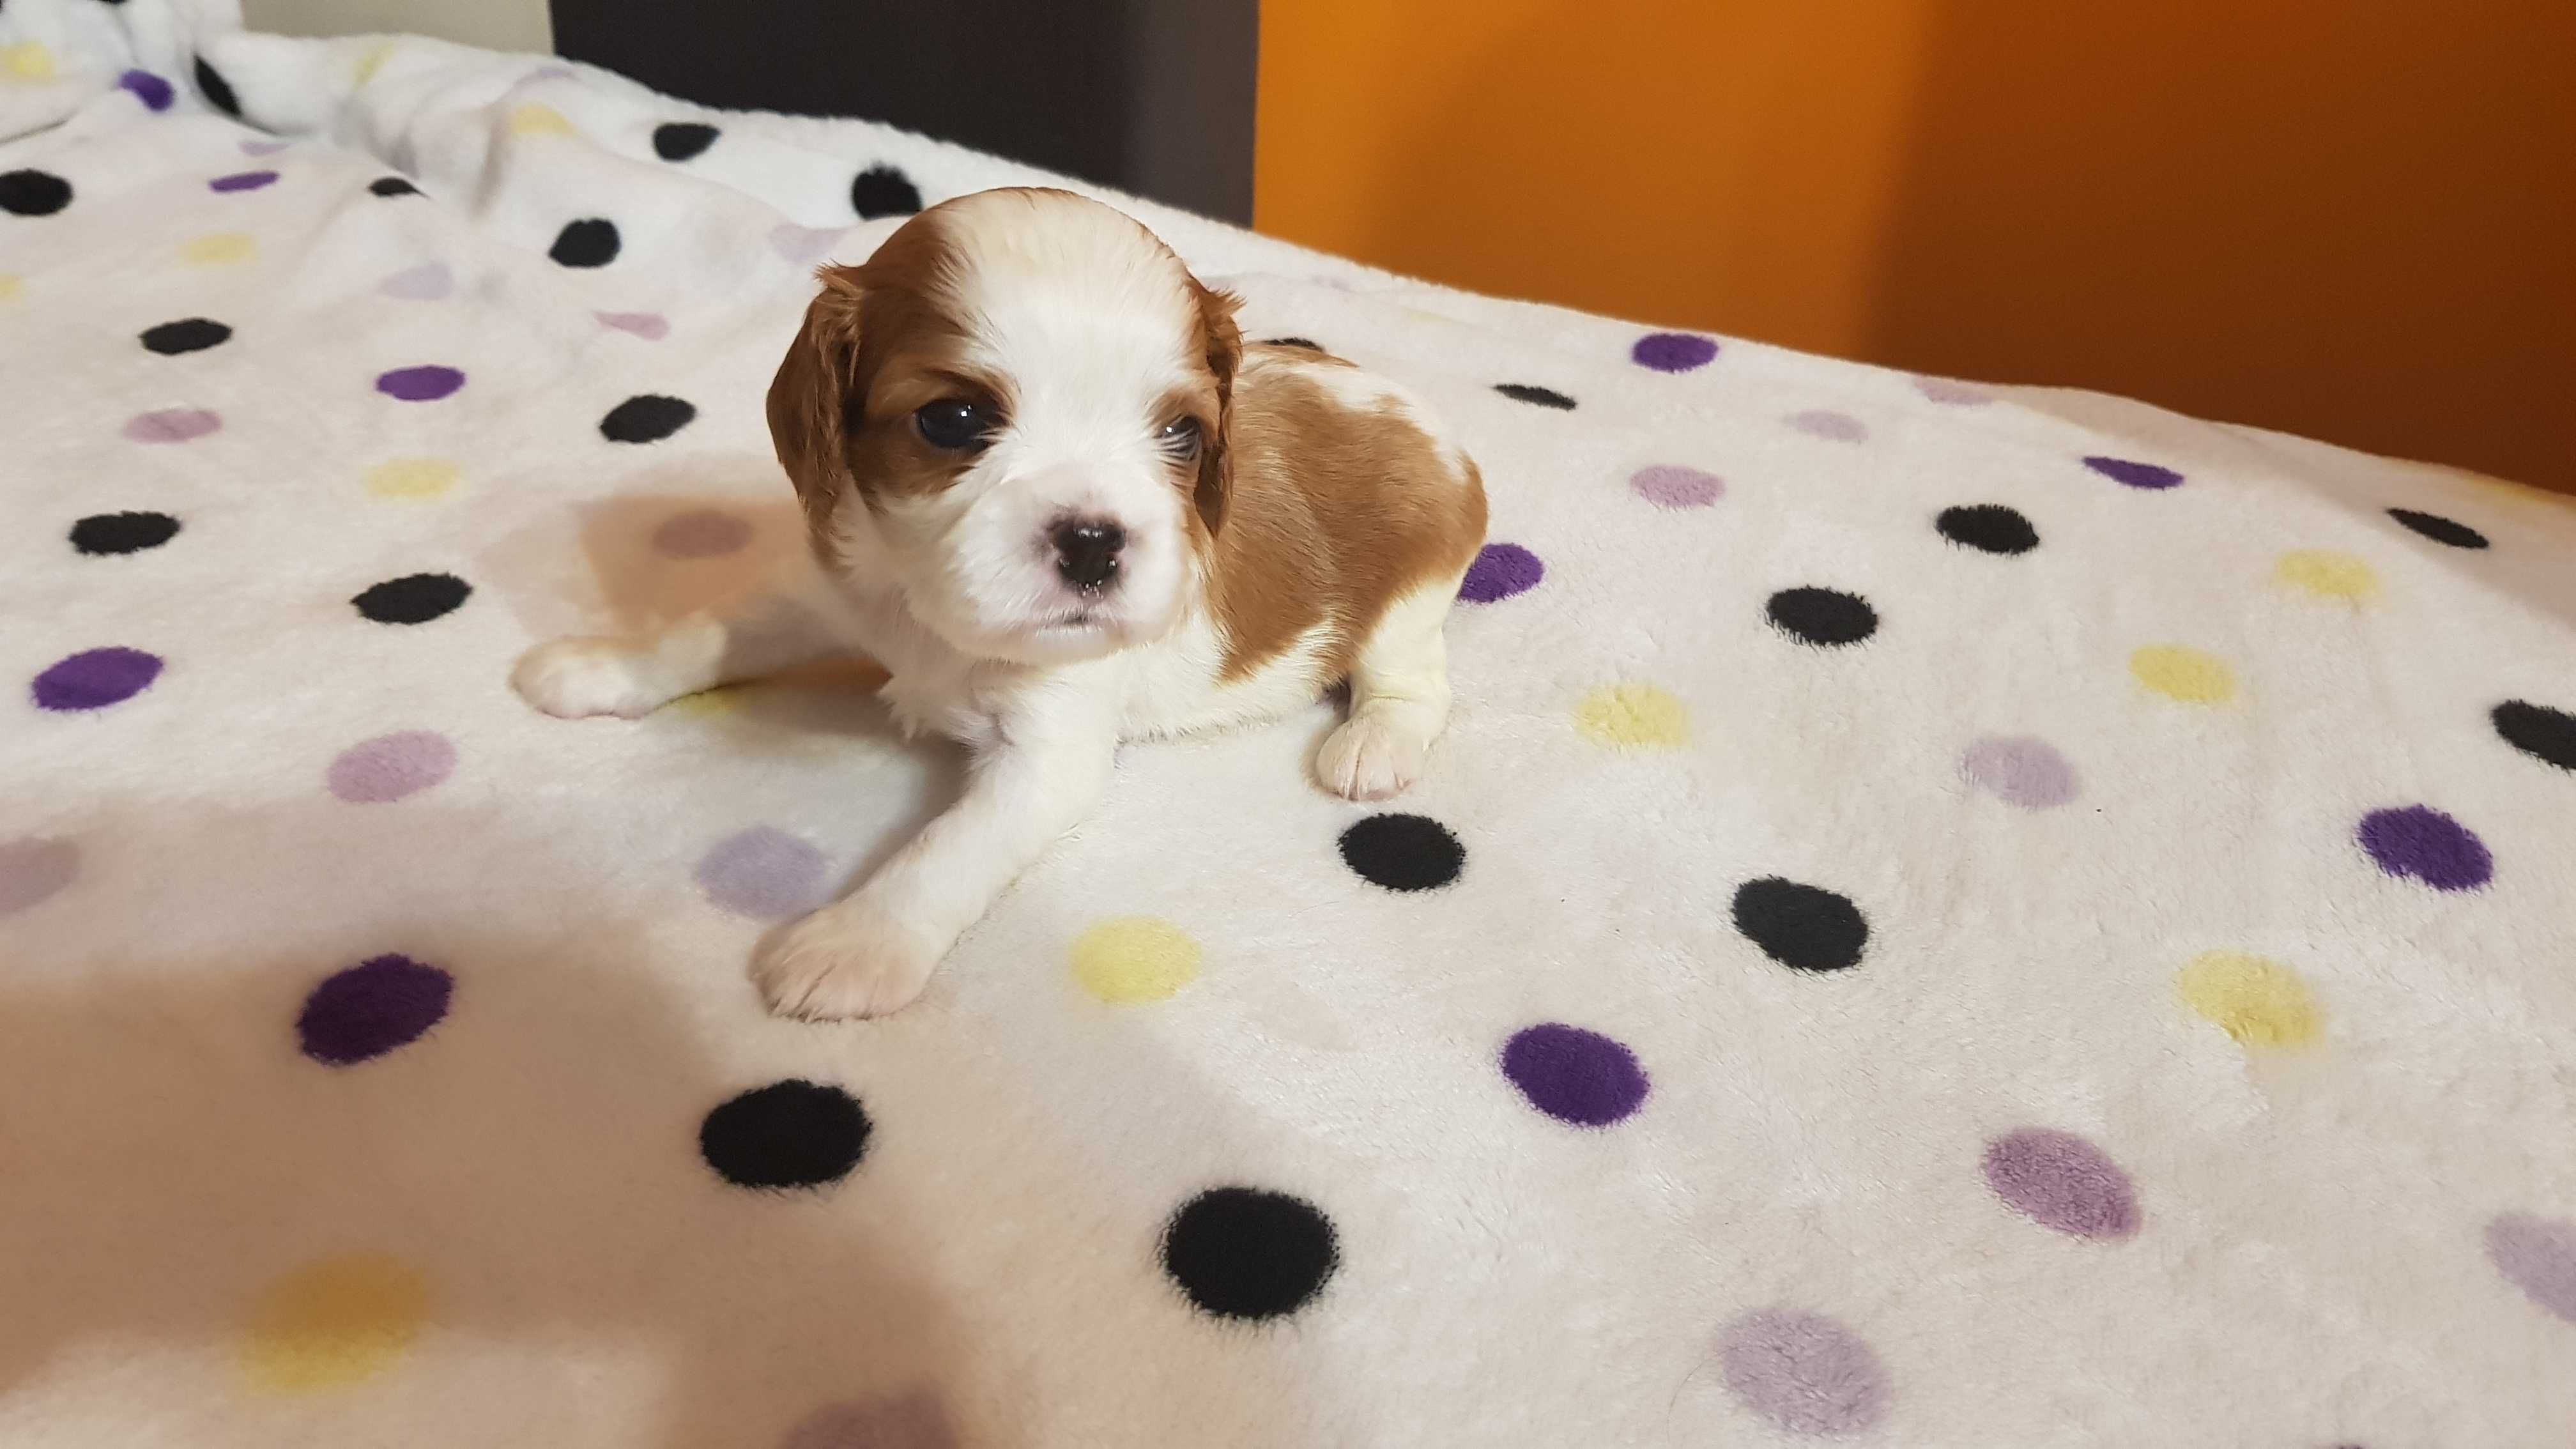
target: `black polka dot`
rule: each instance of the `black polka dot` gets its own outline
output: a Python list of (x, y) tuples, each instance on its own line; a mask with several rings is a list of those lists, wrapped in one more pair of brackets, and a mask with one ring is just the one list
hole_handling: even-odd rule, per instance
[(1733, 918), (1736, 928), (1776, 963), (1803, 971), (1830, 971), (1848, 968), (1860, 962), (1869, 935), (1864, 916), (1848, 898), (1831, 891), (1770, 876), (1741, 885), (1734, 896)]
[(1231, 1185), (1201, 1192), (1172, 1216), (1161, 1240), (1163, 1269), (1194, 1305), (1211, 1315), (1260, 1321), (1291, 1313), (1313, 1299), (1339, 1263), (1335, 1232), (1328, 1218), (1313, 1205), (1290, 1195)]
[(2015, 555), (2034, 550), (2041, 541), (2032, 523), (2018, 511), (2002, 505), (1984, 504), (1953, 507), (1940, 512), (1935, 523), (1940, 534), (1956, 544), (1992, 554)]
[(923, 207), (922, 196), (915, 184), (900, 169), (880, 163), (861, 172), (854, 179), (851, 192), (852, 203), (857, 214), (863, 220), (918, 213)]
[(1441, 823), (1421, 815), (1389, 813), (1371, 816), (1348, 827), (1339, 838), (1339, 850), (1347, 865), (1360, 876), (1386, 889), (1409, 892), (1443, 887), (1458, 879), (1466, 856), (1458, 839)]
[(562, 228), (548, 253), (550, 259), (566, 267), (593, 268), (607, 265), (618, 256), (621, 246), (620, 233), (613, 222), (602, 218), (589, 218), (570, 222)]
[(2497, 705), (2491, 713), (2492, 724), (2503, 739), (2517, 749), (2537, 759), (2566, 770), (2576, 771), (2576, 714), (2519, 700), (2513, 700)]
[(151, 352), (167, 356), (206, 350), (227, 341), (232, 335), (232, 329), (227, 325), (204, 318), (191, 318), (156, 325), (139, 334), (142, 346)]
[(1776, 592), (1768, 601), (1765, 612), (1773, 625), (1803, 642), (1818, 646), (1842, 646), (1862, 641), (1874, 633), (1879, 620), (1867, 601), (1856, 595), (1817, 587), (1800, 587)]
[(1310, 339), (1298, 336), (1280, 336), (1261, 340), (1261, 345), (1288, 347), (1320, 352), (1324, 350), (1318, 343)]
[(872, 1126), (858, 1099), (839, 1087), (802, 1080), (786, 1080), (740, 1094), (708, 1112), (698, 1136), (703, 1158), (718, 1175), (738, 1186), (768, 1189), (815, 1187), (837, 1181), (855, 1168), (864, 1154)]
[(35, 169), (21, 169), (0, 174), (0, 210), (14, 215), (34, 217), (53, 214), (64, 209), (71, 202), (73, 190), (69, 182), (57, 175)]
[(1559, 410), (1572, 410), (1578, 405), (1573, 398), (1548, 388), (1534, 385), (1514, 383), (1495, 384), (1495, 391), (1514, 400)]
[(2391, 508), (2386, 511), (2390, 517), (2408, 529), (2426, 538), (2449, 546), (2466, 549), (2487, 549), (2491, 542), (2476, 529), (2443, 516), (2399, 508)]
[(375, 585), (353, 597), (351, 603), (365, 618), (380, 623), (409, 625), (431, 621), (454, 611), (465, 602), (472, 591), (466, 581), (446, 573), (422, 573), (389, 580)]
[(707, 124), (674, 122), (657, 125), (652, 138), (653, 149), (661, 159), (671, 162), (685, 162), (702, 154), (712, 146), (720, 135), (719, 128)]
[(201, 56), (194, 61), (193, 73), (198, 90), (212, 106), (228, 115), (238, 118), (242, 114), (237, 96), (226, 79)]
[(418, 188), (408, 179), (397, 176), (385, 176), (377, 179), (370, 183), (368, 190), (375, 196), (388, 198), (420, 194)]
[(611, 441), (636, 444), (653, 443), (669, 437), (690, 423), (697, 414), (694, 405), (682, 399), (658, 395), (639, 395), (628, 399), (611, 410), (600, 423), (600, 432)]
[(180, 531), (180, 523), (176, 518), (157, 512), (120, 512), (84, 517), (76, 522), (69, 533), (70, 542), (78, 552), (88, 555), (108, 555), (134, 553), (164, 545)]

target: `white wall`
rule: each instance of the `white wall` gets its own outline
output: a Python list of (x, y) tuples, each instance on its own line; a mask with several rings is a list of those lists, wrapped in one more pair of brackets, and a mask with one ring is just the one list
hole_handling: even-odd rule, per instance
[(244, 21), (249, 29), (293, 35), (326, 36), (377, 33), (413, 33), (504, 51), (552, 53), (553, 43), (548, 0), (243, 0)]

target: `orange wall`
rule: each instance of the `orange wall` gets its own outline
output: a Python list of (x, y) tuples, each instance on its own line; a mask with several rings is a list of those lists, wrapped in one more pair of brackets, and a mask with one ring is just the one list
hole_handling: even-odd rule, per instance
[(2100, 387), (2184, 410), (2576, 489), (2576, 0), (2112, 0), (1264, 0), (1255, 218), (1260, 230), (1443, 282), (1952, 375)]

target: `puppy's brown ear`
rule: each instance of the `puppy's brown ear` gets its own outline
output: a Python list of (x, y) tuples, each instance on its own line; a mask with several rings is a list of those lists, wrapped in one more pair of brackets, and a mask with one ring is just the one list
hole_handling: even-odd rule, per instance
[(852, 267), (826, 267), (817, 273), (822, 289), (809, 306), (801, 328), (775, 375), (767, 400), (767, 413), (777, 457), (792, 481), (813, 528), (826, 526), (841, 495), (854, 486), (847, 458), (847, 419), (855, 399), (861, 299), (860, 270)]
[(1232, 484), (1232, 391), (1241, 354), (1241, 338), (1235, 315), (1242, 299), (1231, 292), (1209, 289), (1191, 280), (1198, 304), (1205, 359), (1216, 386), (1217, 414), (1211, 434), (1203, 440), (1194, 502), (1211, 537), (1220, 531), (1230, 503)]

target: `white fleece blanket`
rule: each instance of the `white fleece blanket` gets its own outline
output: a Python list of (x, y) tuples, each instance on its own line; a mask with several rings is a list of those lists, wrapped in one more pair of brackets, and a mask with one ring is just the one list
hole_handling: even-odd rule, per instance
[(1025, 877), (899, 1018), (820, 1027), (765, 1016), (743, 974), (755, 938), (840, 887), (954, 787), (950, 757), (894, 743), (862, 677), (834, 673), (694, 697), (639, 723), (540, 718), (504, 682), (532, 640), (668, 618), (795, 554), (799, 533), (760, 399), (821, 258), (860, 259), (907, 208), (1031, 172), (874, 125), (702, 112), (593, 71), (411, 39), (314, 42), (236, 33), (223, 0), (8, 0), (0, 23), (0, 1113), (0, 1445), (925, 1449), (937, 1446), (2533, 1446), (2566, 1444), (2576, 1401), (2576, 517), (2542, 494), (2084, 394), (1944, 382), (1419, 286), (1152, 207), (1135, 208), (1202, 271), (1243, 291), (1251, 335), (1306, 337), (1420, 388), (1454, 419), (1489, 481), (1494, 540), (1453, 619), (1458, 716), (1425, 785), (1387, 812), (1321, 796), (1301, 768), (1329, 718), (1125, 754), (1107, 808)]

